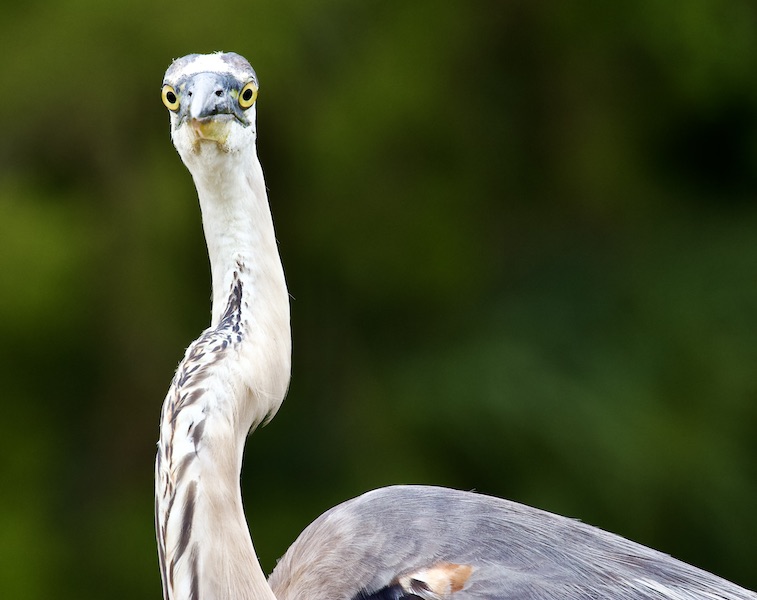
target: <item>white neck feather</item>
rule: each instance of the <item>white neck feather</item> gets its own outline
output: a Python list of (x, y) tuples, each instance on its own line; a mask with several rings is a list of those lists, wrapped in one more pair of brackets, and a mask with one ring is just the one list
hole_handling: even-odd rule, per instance
[[(242, 262), (250, 269), (250, 282), (258, 288), (266, 305), (277, 310), (284, 306), (288, 315), (288, 299), (261, 167), (254, 152), (250, 154), (226, 154), (223, 161), (216, 161), (226, 168), (201, 168), (192, 172), (199, 196), (203, 219), (203, 223), (212, 271), (213, 305), (211, 326), (217, 325), (221, 314), (225, 308), (232, 276), (238, 261)], [(220, 153), (214, 145), (203, 149), (213, 155)], [(273, 302), (284, 299), (283, 303)], [(273, 292), (277, 297), (269, 297)]]
[(197, 153), (182, 157), (192, 173), (199, 195), (212, 272), (213, 298), (211, 326), (187, 350), (164, 403), (156, 469), (156, 521), (165, 598), (180, 600), (187, 598), (275, 600), (258, 563), (244, 516), (239, 479), (247, 432), (277, 412), (289, 383), (291, 347), (288, 295), (276, 242), (262, 171), (252, 144), (248, 152), (224, 153), (214, 144), (203, 144)]

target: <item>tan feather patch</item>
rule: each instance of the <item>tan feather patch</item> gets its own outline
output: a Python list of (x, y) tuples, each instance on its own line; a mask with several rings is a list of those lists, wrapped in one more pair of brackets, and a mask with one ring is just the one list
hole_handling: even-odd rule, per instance
[(422, 569), (398, 578), (398, 582), (405, 590), (425, 598), (434, 598), (442, 600), (463, 589), (473, 571), (473, 567), (470, 565), (442, 562), (428, 568)]

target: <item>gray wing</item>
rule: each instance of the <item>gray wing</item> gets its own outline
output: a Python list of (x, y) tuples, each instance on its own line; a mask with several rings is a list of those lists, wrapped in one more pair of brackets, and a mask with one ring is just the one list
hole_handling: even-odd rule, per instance
[(756, 594), (667, 555), (574, 520), (498, 498), (443, 488), (420, 486), (395, 486), (372, 491), (327, 511), (303, 531), (278, 564), (269, 580), (278, 600), (427, 599), (431, 600), (556, 599), (584, 599), (757, 600)]

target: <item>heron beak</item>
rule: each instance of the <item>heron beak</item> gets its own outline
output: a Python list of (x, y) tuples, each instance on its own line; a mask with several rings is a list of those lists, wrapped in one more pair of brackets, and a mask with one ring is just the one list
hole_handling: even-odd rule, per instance
[(236, 119), (247, 125), (238, 113), (236, 98), (231, 95), (229, 83), (224, 76), (214, 73), (200, 73), (195, 76), (186, 90), (189, 101), (185, 113), (185, 119), (194, 134), (197, 141), (208, 140), (224, 145), (229, 136), (231, 122)]

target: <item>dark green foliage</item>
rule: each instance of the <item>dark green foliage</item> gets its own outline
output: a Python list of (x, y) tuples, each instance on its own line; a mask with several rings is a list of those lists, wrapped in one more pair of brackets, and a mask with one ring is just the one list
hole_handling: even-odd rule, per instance
[(4, 7), (0, 21), (0, 87), (3, 91), (0, 145), (0, 462), (0, 596), (15, 599), (160, 597), (152, 523), (152, 465), (160, 404), (182, 351), (209, 321), (209, 278), (195, 190), (168, 138), (168, 118), (158, 96), (163, 73), (173, 56), (222, 49), (248, 56), (260, 76), (259, 147), (293, 301), (294, 375), (288, 400), (273, 423), (251, 439), (244, 479), (248, 517), (266, 571), (311, 518), (342, 499), (388, 483), (427, 482), (481, 490), (580, 518), (655, 547), (756, 589), (757, 478), (757, 8), (750, 0), (635, 0), (623, 3), (456, 0), (215, 3), (27, 2)]

